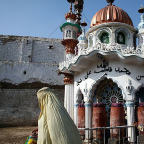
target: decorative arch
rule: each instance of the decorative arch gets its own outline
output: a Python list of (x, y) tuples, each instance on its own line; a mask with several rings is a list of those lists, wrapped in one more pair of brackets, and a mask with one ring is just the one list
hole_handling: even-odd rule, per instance
[(110, 39), (109, 38), (109, 34), (107, 33), (103, 33), (100, 38), (101, 42), (102, 43), (109, 44)]
[(96, 33), (95, 36), (96, 40), (97, 38), (102, 42), (101, 40), (103, 35), (106, 34), (107, 34), (109, 41), (109, 42), (105, 44), (111, 43), (110, 42), (111, 34), (112, 32), (110, 28), (103, 28), (99, 29)]
[(130, 31), (128, 29), (121, 27), (120, 27), (116, 29), (115, 34), (116, 39), (116, 43), (121, 44), (127, 45), (126, 44), (128, 40), (129, 38), (130, 40)]
[(118, 32), (117, 35), (117, 43), (120, 44), (125, 44), (126, 39), (124, 33), (122, 32)]
[(92, 85), (91, 90), (91, 95), (92, 93), (91, 97), (93, 98), (93, 103), (96, 103), (96, 99), (99, 99), (101, 102), (106, 104), (106, 107), (108, 118), (110, 114), (110, 108), (112, 103), (116, 103), (117, 100), (122, 103), (123, 103), (123, 93), (122, 88), (119, 87), (117, 83), (118, 82), (114, 82), (113, 79), (109, 78), (108, 79), (106, 74), (104, 74), (101, 78)]
[(115, 32), (116, 35), (116, 37), (119, 32), (123, 32), (127, 37), (128, 38), (130, 38), (130, 31), (127, 29), (122, 27), (118, 27), (120, 28), (117, 28)]
[(93, 82), (89, 91), (89, 94), (92, 99), (94, 95), (94, 91), (101, 81), (105, 79), (106, 77), (107, 79), (107, 74), (106, 73), (104, 74), (97, 80)]
[(105, 28), (107, 27), (103, 28), (102, 28), (97, 31), (95, 35), (97, 37), (99, 37), (103, 34), (101, 33), (108, 33), (109, 35), (110, 36), (111, 36), (112, 30), (109, 28)]
[(100, 77), (100, 78), (93, 82), (90, 89), (89, 90), (89, 94), (92, 99), (94, 95), (94, 92), (95, 90), (102, 80), (106, 79), (110, 79), (115, 83), (119, 86), (118, 87), (122, 90), (123, 99), (125, 100), (126, 95), (123, 88), (119, 83), (118, 81), (111, 79), (113, 78), (108, 78), (106, 73), (104, 74)]

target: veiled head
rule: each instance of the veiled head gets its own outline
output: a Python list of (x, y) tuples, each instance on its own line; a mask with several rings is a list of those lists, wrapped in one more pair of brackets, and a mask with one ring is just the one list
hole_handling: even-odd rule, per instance
[(40, 99), (44, 98), (48, 92), (52, 92), (52, 91), (49, 87), (45, 87), (41, 89), (37, 92), (37, 97), (39, 102), (40, 100)]

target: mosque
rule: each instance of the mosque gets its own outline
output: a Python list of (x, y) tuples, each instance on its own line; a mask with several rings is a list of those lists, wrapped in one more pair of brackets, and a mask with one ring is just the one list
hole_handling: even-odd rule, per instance
[[(142, 7), (138, 10), (141, 15), (141, 20), (136, 29), (133, 25), (132, 20), (126, 12), (117, 6), (113, 5), (114, 0), (107, 0), (108, 4), (107, 6), (99, 10), (93, 17), (91, 21), (90, 28), (86, 33), (84, 27), (88, 25), (84, 21), (80, 23), (82, 9), (84, 4), (83, 0), (68, 0), (70, 3), (70, 11), (65, 16), (67, 21), (59, 27), (63, 33), (63, 39), (62, 43), (65, 47), (66, 57), (64, 61), (59, 64), (59, 68), (57, 72), (65, 76), (64, 79), (65, 88), (64, 105), (68, 112), (78, 128), (85, 128), (119, 126), (133, 126), (135, 121), (140, 125), (144, 124), (143, 114), (144, 108), (143, 102), (144, 102), (144, 26), (144, 8)], [(128, 128), (127, 136), (122, 136), (128, 138), (128, 141), (132, 143), (136, 142), (137, 136), (142, 136), (142, 132), (137, 132), (134, 127)], [(84, 138), (89, 141), (94, 138), (94, 134), (85, 131)], [(76, 13), (75, 15), (72, 11), (72, 6), (73, 2)], [(138, 44), (136, 47), (136, 39), (138, 39)], [(118, 133), (114, 129), (113, 133)]]

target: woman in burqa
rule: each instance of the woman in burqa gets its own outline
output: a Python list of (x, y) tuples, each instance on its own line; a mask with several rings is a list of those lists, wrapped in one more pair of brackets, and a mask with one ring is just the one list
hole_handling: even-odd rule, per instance
[(73, 121), (70, 117), (63, 105), (58, 98), (57, 98), (52, 90), (46, 87), (41, 89), (37, 92), (37, 94), (38, 100), (41, 111), (38, 121), (38, 144), (82, 144), (82, 141), (78, 130), (75, 125)]

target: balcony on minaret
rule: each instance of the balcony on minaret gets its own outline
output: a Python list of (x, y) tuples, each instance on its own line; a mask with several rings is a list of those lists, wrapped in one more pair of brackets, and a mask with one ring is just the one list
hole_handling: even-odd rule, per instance
[(70, 6), (70, 10), (69, 12), (65, 14), (65, 18), (67, 21), (60, 26), (60, 28), (63, 33), (63, 37), (62, 44), (65, 46), (66, 50), (66, 54), (72, 54), (74, 57), (75, 51), (75, 47), (77, 46), (78, 42), (77, 37), (78, 39), (78, 33), (81, 33), (81, 28), (79, 24), (75, 23), (76, 19), (76, 15), (72, 12), (72, 2)]

